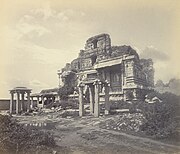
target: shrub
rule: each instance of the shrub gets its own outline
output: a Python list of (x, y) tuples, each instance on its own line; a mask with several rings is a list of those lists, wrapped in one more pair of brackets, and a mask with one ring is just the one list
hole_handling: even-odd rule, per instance
[(68, 95), (72, 94), (74, 92), (74, 88), (66, 85), (60, 88), (58, 94), (59, 92), (59, 96), (61, 100), (67, 100), (68, 99)]
[(145, 131), (146, 134), (149, 135), (153, 136), (157, 138), (165, 138), (171, 136), (176, 130), (176, 123), (175, 118), (178, 114), (179, 104), (179, 100), (177, 96), (173, 94), (169, 93), (165, 93), (161, 94), (157, 92), (153, 92), (149, 94), (148, 94), (147, 98), (150, 99), (151, 99), (154, 97), (158, 97), (162, 102), (161, 101), (157, 101), (151, 104), (147, 103), (144, 103), (143, 113), (146, 118), (146, 122), (142, 125), (141, 130)]
[(17, 122), (12, 120), (9, 116), (0, 115), (0, 153), (7, 153), (11, 154), (20, 153), (24, 154), (25, 153), (35, 153), (37, 149), (41, 150), (41, 147), (44, 148), (54, 147), (55, 146), (55, 142), (53, 137), (51, 134), (37, 130), (38, 129), (30, 129), (26, 128), (22, 125), (18, 124)]
[(110, 104), (111, 104), (110, 107), (111, 110), (120, 109), (129, 109), (130, 112), (133, 113), (138, 111), (139, 113), (138, 109), (142, 110), (140, 109), (143, 107), (141, 107), (143, 102), (141, 101), (111, 101)]

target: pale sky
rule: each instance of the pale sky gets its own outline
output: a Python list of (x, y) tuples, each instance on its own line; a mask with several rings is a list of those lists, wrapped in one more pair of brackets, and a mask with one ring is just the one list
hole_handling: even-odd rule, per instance
[(33, 92), (38, 92), (44, 88), (53, 88), (58, 86), (57, 70), (63, 68), (66, 63), (71, 61), (78, 56), (79, 50), (84, 48), (85, 42), (89, 37), (102, 33), (108, 33), (111, 37), (112, 45), (129, 45), (136, 49), (142, 58), (152, 58), (154, 62), (155, 74), (155, 80), (161, 79), (165, 82), (174, 77), (180, 78), (179, 68), (180, 60), (180, 3), (176, 0), (88, 0), (14, 0), (0, 0), (0, 36), (1, 40), (0, 47), (0, 98), (8, 98), (9, 94), (8, 90), (16, 86), (26, 86), (33, 89)]

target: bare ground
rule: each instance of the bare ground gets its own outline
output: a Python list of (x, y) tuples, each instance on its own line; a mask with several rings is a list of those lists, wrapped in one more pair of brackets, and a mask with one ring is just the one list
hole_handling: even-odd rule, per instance
[(32, 127), (37, 127), (40, 129), (52, 132), (54, 134), (56, 142), (59, 147), (64, 147), (68, 150), (61, 150), (61, 148), (54, 149), (57, 153), (84, 154), (93, 154), (91, 153), (100, 154), (132, 154), (130, 153), (137, 154), (167, 154), (180, 153), (180, 146), (178, 146), (178, 143), (174, 144), (169, 144), (165, 143), (155, 140), (147, 138), (137, 136), (111, 130), (103, 129), (99, 127), (99, 123), (104, 121), (108, 119), (113, 117), (111, 116), (95, 118), (91, 116), (87, 116), (80, 118), (81, 117), (73, 118), (64, 118), (58, 117), (53, 113), (46, 116), (19, 116), (15, 117), (22, 123), (28, 125), (26, 126), (35, 125)]

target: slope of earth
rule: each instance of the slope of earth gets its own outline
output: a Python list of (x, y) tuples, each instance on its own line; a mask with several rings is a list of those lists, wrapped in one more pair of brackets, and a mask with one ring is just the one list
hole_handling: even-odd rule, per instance
[[(48, 116), (43, 115), (37, 116), (16, 116), (15, 118), (19, 120), (19, 122), (23, 124), (28, 127), (37, 127), (42, 130), (49, 131), (54, 134), (57, 145), (61, 147), (65, 147), (69, 149), (68, 153), (75, 154), (89, 154), (93, 153), (102, 154), (131, 154), (129, 153), (138, 154), (160, 154), (169, 153), (167, 154), (178, 153), (180, 150), (180, 146), (171, 144), (169, 144), (147, 138), (137, 136), (124, 133), (124, 132), (112, 130), (113, 129), (106, 129), (100, 126), (101, 124), (112, 119), (117, 118), (117, 116), (111, 116), (95, 118), (91, 116), (85, 116), (81, 118), (80, 117), (72, 118), (71, 117), (63, 118), (57, 116), (56, 113), (49, 113)], [(56, 153), (64, 153), (56, 149), (55, 149)]]

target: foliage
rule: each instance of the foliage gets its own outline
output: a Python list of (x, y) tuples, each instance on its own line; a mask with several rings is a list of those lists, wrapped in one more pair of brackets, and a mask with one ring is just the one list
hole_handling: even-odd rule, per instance
[(55, 142), (53, 137), (51, 134), (34, 129), (30, 129), (26, 128), (22, 125), (13, 120), (8, 116), (0, 115), (0, 153), (14, 154), (16, 153), (20, 154), (36, 153), (37, 151), (41, 151), (41, 149), (47, 149), (55, 146)]
[(72, 94), (74, 92), (74, 88), (70, 86), (64, 85), (66, 86), (61, 87), (59, 90), (59, 96), (61, 100), (67, 100), (68, 99), (68, 95)]
[(178, 117), (179, 103), (179, 97), (173, 94), (169, 93), (165, 93), (161, 94), (157, 92), (153, 92), (149, 94), (148, 94), (147, 98), (150, 99), (154, 98), (155, 97), (159, 98), (162, 101), (157, 101), (151, 104), (147, 103), (144, 103), (143, 113), (146, 118), (146, 122), (142, 125), (141, 129), (146, 132), (147, 135), (149, 135), (153, 136), (157, 138), (163, 138), (171, 136), (176, 130), (176, 123), (175, 119), (177, 115)]
[(180, 79), (178, 79), (172, 78), (174, 79), (170, 79), (168, 83), (163, 83), (163, 82), (162, 80), (158, 80), (155, 85), (155, 89), (161, 93), (167, 92), (171, 92), (172, 93), (180, 96)]
[(129, 109), (130, 112), (133, 113), (141, 110), (142, 106), (141, 108), (142, 104), (142, 101), (110, 101), (110, 105), (111, 103), (110, 108), (111, 110), (122, 109)]

